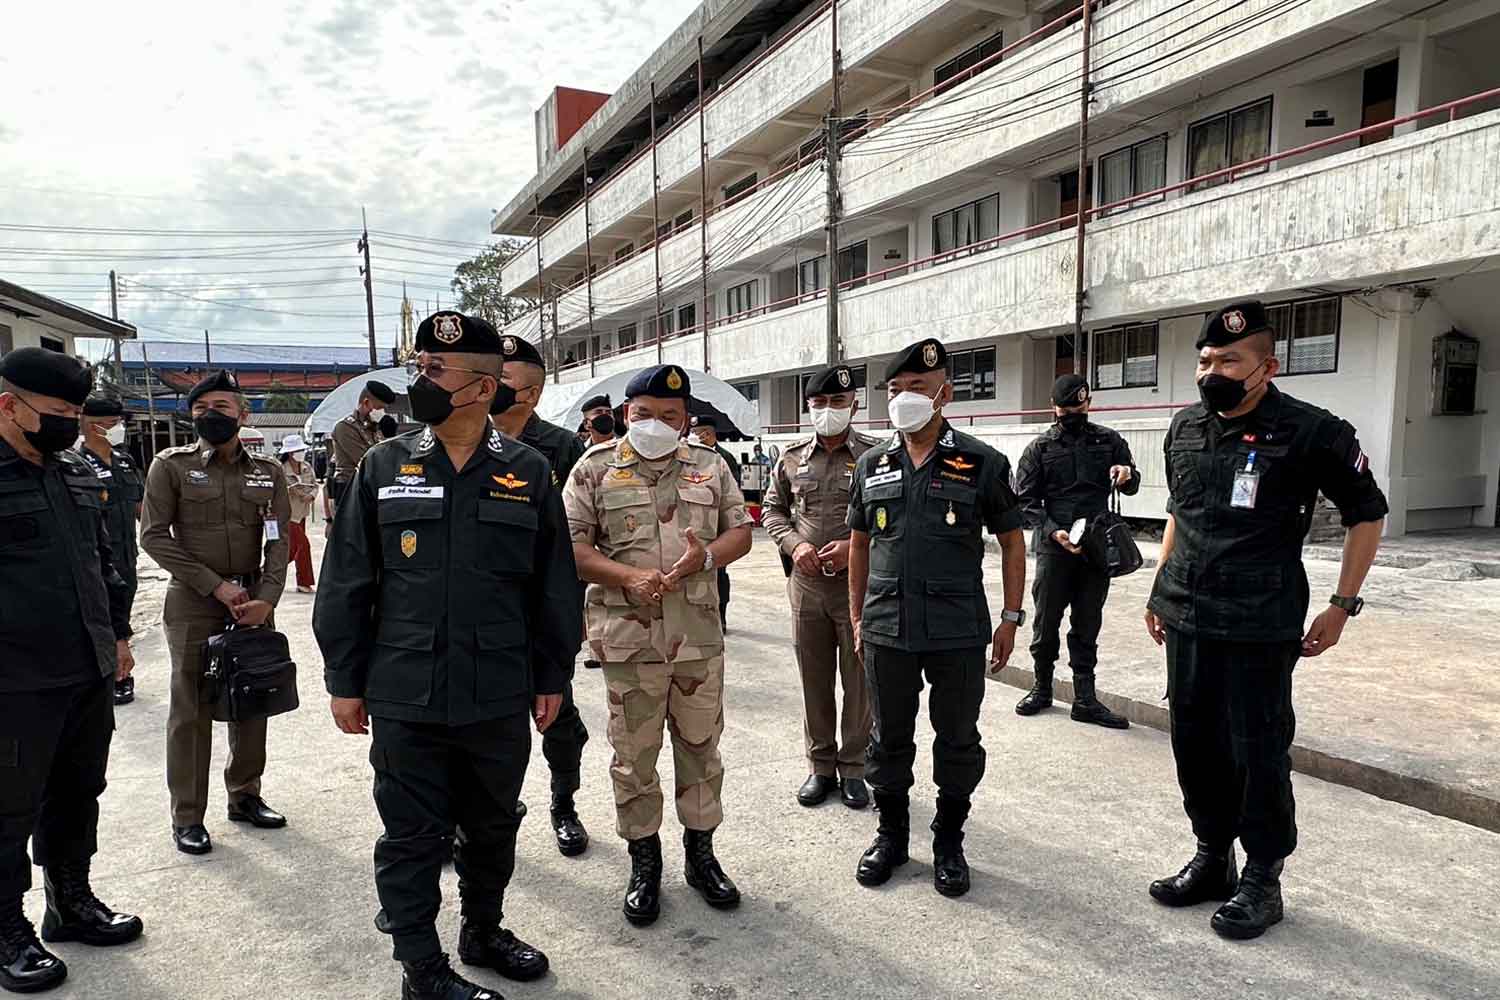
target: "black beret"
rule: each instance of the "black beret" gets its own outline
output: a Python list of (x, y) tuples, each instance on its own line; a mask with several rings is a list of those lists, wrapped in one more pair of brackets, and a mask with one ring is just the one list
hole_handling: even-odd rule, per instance
[(531, 364), (541, 367), (545, 367), (542, 357), (535, 345), (522, 338), (511, 336), (504, 336), (501, 340), (501, 352), (505, 362), (522, 362)]
[(606, 394), (592, 396), (582, 404), (581, 411), (585, 413), (590, 410), (601, 407), (612, 409), (613, 408), (610, 396)]
[(365, 393), (386, 404), (391, 404), (395, 402), (396, 396), (394, 390), (384, 383), (373, 379), (366, 382), (364, 389)]
[(420, 352), (449, 352), (502, 355), (501, 338), (492, 324), (480, 317), (473, 317), (452, 311), (440, 311), (424, 319), (418, 327), (415, 339), (415, 349)]
[(1198, 350), (1206, 346), (1223, 347), (1254, 334), (1270, 330), (1266, 309), (1259, 300), (1243, 300), (1228, 304), (1209, 316), (1205, 322), (1195, 346)]
[(690, 398), (690, 383), (686, 372), (674, 365), (665, 365), (646, 368), (637, 373), (630, 381), (625, 390), (624, 396), (628, 400), (640, 396), (650, 396), (660, 398), (680, 398), (685, 400)]
[(853, 371), (848, 365), (839, 364), (824, 369), (812, 376), (804, 390), (804, 398), (816, 395), (831, 395), (853, 391), (855, 387)]
[(1058, 377), (1054, 383), (1051, 392), (1052, 403), (1057, 406), (1066, 407), (1081, 405), (1089, 400), (1090, 392), (1087, 380), (1082, 375), (1069, 373)]
[(928, 338), (912, 345), (896, 356), (886, 369), (886, 378), (890, 379), (901, 373), (915, 373), (919, 374), (946, 369), (947, 363), (947, 353), (943, 345), (935, 339)]
[(187, 395), (186, 400), (189, 409), (198, 398), (209, 392), (224, 391), (236, 393), (241, 392), (240, 387), (235, 377), (229, 371), (222, 369), (207, 376), (194, 385)]
[(83, 415), (93, 417), (106, 417), (123, 416), (125, 411), (121, 399), (99, 393), (95, 393), (88, 396), (83, 405)]
[(0, 359), (0, 378), (14, 388), (62, 400), (75, 405), (83, 406), (93, 386), (93, 376), (90, 368), (74, 357), (40, 347), (22, 347), (9, 352)]
[(693, 422), (693, 426), (697, 428), (711, 428), (717, 432), (719, 428), (718, 418), (713, 414), (704, 414), (694, 418)]

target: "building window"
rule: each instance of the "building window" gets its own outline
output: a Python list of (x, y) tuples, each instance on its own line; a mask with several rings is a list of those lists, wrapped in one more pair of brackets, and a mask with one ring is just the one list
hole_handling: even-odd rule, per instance
[(1093, 388), (1097, 390), (1123, 388), (1152, 387), (1157, 384), (1158, 352), (1158, 325), (1152, 323), (1127, 326), (1094, 332), (1090, 337), (1094, 366)]
[[(1188, 131), (1188, 178), (1198, 177), (1264, 157), (1270, 154), (1272, 99), (1268, 97), (1254, 103), (1190, 124)], [(1193, 186), (1197, 190), (1221, 182), (1225, 177)]]
[(964, 73), (1002, 51), (1004, 47), (1002, 31), (997, 33), (934, 69), (934, 94), (941, 94), (960, 84)]
[(809, 295), (826, 287), (827, 282), (826, 265), (826, 255), (800, 262), (799, 269), (799, 295)]
[(955, 402), (994, 400), (996, 392), (996, 352), (993, 346), (963, 351), (949, 351), (948, 356), (948, 377), (953, 386)]
[(758, 281), (752, 280), (726, 290), (726, 316), (731, 318), (754, 309), (757, 305), (756, 300)]
[[(842, 249), (839, 253), (839, 279), (841, 286), (847, 283), (853, 288), (863, 287), (864, 279), (868, 273), (868, 245), (865, 240)], [(799, 294), (806, 295), (826, 288), (828, 280), (826, 254), (799, 263)]]
[(751, 173), (745, 177), (723, 188), (723, 201), (727, 203), (754, 188), (758, 182), (758, 173)]
[(46, 336), (39, 336), (39, 345), (44, 349), (59, 353), (66, 353), (66, 346), (64, 341)]
[(999, 195), (995, 194), (934, 215), (933, 220), (933, 251), (934, 255), (969, 246), (982, 241), (995, 238), (999, 235)]
[(1336, 372), (1338, 359), (1341, 300), (1337, 295), (1283, 303), (1267, 307), (1268, 322), (1275, 332), (1275, 352), (1284, 375), (1331, 373)]
[(754, 382), (734, 383), (733, 386), (748, 402), (754, 403), (758, 403), (760, 399), (760, 381), (752, 381)]
[(677, 311), (677, 329), (684, 332), (692, 330), (697, 325), (696, 312), (696, 303), (689, 303), (679, 307)]
[(663, 339), (672, 335), (675, 329), (674, 316), (671, 310), (667, 310), (655, 318), (655, 327), (659, 332), (659, 338)]
[(676, 231), (682, 231), (692, 224), (695, 216), (694, 211), (690, 208), (675, 218), (673, 225)]
[(1109, 205), (1137, 195), (1156, 190), (1166, 186), (1167, 136), (1158, 136), (1100, 157), (1100, 201), (1102, 205)]
[(624, 260), (633, 253), (635, 248), (633, 243), (628, 243), (615, 251), (613, 259), (617, 262)]
[(635, 324), (628, 324), (618, 329), (616, 338), (617, 350), (621, 351), (628, 350), (635, 347), (638, 339), (637, 328)]

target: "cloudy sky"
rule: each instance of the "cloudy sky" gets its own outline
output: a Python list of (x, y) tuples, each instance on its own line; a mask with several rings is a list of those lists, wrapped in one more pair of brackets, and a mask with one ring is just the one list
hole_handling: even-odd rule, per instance
[(502, 207), (536, 171), (532, 115), (555, 84), (612, 92), (693, 9), (697, 0), (396, 0), (258, 0), (254, 2), (147, 0), (130, 4), (27, 3), (7, 11), (0, 74), (0, 277), (108, 313), (107, 272), (115, 267), (127, 289), (120, 313), (150, 339), (200, 340), (205, 327), (221, 342), (361, 343), (365, 335), (364, 304), (354, 244), (364, 205), (373, 231), (403, 235), (373, 238), (378, 339), (383, 346), (394, 341), (403, 278), (419, 311), (446, 291), (453, 264), (481, 249), (492, 210)]

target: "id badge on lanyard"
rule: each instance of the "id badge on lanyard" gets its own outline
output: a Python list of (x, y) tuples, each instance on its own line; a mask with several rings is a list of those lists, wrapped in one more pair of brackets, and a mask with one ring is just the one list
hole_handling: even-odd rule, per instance
[(1260, 481), (1261, 473), (1253, 467), (1258, 453), (1252, 449), (1249, 454), (1244, 469), (1235, 474), (1230, 501), (1231, 507), (1241, 509), (1255, 509)]
[(279, 521), (272, 515), (269, 504), (263, 510), (263, 518), (264, 536), (267, 541), (279, 541)]

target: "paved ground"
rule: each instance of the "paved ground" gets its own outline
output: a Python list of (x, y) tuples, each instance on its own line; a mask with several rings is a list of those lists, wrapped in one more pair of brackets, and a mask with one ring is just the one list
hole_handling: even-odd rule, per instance
[[(1286, 872), (1289, 920), (1260, 942), (1232, 946), (1207, 930), (1208, 909), (1173, 913), (1157, 906), (1143, 892), (1150, 879), (1178, 867), (1190, 846), (1165, 736), (1143, 728), (1116, 734), (1070, 723), (1061, 711), (1028, 721), (1012, 714), (1013, 689), (991, 685), (982, 723), (991, 758), (969, 833), (976, 889), (960, 902), (933, 893), (927, 837), (916, 838), (913, 864), (882, 891), (860, 889), (851, 875), (875, 818), (834, 804), (806, 811), (791, 796), (805, 774), (787, 611), (771, 549), (761, 538), (749, 562), (737, 569), (728, 665), (726, 821), (717, 842), (747, 901), (732, 915), (710, 911), (682, 884), (678, 826), (668, 818), (665, 914), (653, 929), (629, 928), (617, 910), (629, 860), (612, 832), (602, 694), (597, 673), (579, 678), (580, 706), (591, 731), (580, 808), (596, 842), (580, 860), (559, 858), (542, 819), (547, 771), (535, 744), (517, 876), (507, 907), (511, 927), (549, 951), (555, 972), (538, 984), (501, 986), (510, 997), (744, 1000), (763, 998), (1139, 997), (1144, 998), (1491, 998), (1500, 993), (1500, 956), (1494, 951), (1500, 836), (1301, 776), (1297, 778), (1303, 845)], [(94, 883), (105, 899), (144, 914), (148, 936), (112, 954), (60, 945), (74, 973), (57, 997), (331, 1000), (399, 995), (386, 939), (372, 927), (371, 845), (377, 833), (364, 740), (336, 733), (327, 715), (317, 656), (307, 625), (312, 599), (288, 593), (279, 615), (302, 667), (303, 709), (273, 722), (267, 796), (293, 823), (285, 831), (256, 831), (225, 822), (217, 779), (209, 819), (217, 849), (203, 860), (177, 854), (169, 842), (163, 771), (166, 670), (159, 630), (146, 629), (139, 640), (139, 701), (120, 711)], [(1375, 746), (1404, 698), (1410, 713), (1438, 709), (1434, 753), (1453, 743), (1472, 756), (1484, 749), (1447, 703), (1449, 683), (1425, 695), (1412, 676), (1436, 673), (1431, 656), (1403, 663), (1426, 643), (1479, 640), (1450, 617), (1430, 617), (1440, 595), (1382, 580), (1374, 613), (1360, 622), (1364, 644), (1301, 673), (1304, 729), (1329, 725), (1322, 699), (1349, 693)], [(1136, 657), (1135, 598), (1117, 601), (1108, 626)], [(932, 793), (923, 746), (914, 821), (927, 822)], [(161, 581), (148, 581), (140, 608), (142, 625), (159, 614)], [(1398, 596), (1419, 600), (1423, 614), (1403, 625), (1393, 609)], [(442, 927), (447, 940), (457, 935), (451, 872)], [(1108, 673), (1126, 677), (1125, 660), (1116, 657)], [(39, 918), (40, 891), (26, 905)]]

